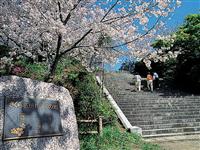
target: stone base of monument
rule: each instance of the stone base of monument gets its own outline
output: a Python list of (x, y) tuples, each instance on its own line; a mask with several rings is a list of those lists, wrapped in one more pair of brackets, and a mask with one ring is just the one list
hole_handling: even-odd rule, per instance
[(77, 124), (73, 103), (72, 99), (67, 89), (55, 85), (50, 83), (41, 82), (25, 78), (21, 78), (16, 76), (5, 76), (0, 78), (0, 137), (1, 135), (0, 144), (0, 149), (7, 150), (71, 150), (75, 150), (79, 149), (79, 144)]

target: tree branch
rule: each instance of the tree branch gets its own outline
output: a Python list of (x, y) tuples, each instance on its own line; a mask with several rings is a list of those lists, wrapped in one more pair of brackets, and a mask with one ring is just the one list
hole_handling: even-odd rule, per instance
[(78, 48), (76, 46), (90, 33), (92, 33), (90, 32), (94, 29), (90, 29), (78, 40), (69, 48), (61, 53), (60, 54), (61, 57), (63, 55), (75, 48)]
[(103, 17), (100, 22), (102, 22), (110, 12), (117, 4), (119, 1), (120, 0), (117, 0), (111, 7)]
[[(131, 16), (134, 15), (138, 14), (135, 12), (133, 12), (125, 15), (112, 18), (105, 20), (102, 22), (104, 23), (108, 22), (110, 25), (112, 23), (120, 20)], [(156, 4), (152, 5), (152, 0), (151, 3), (149, 5), (143, 12), (144, 14), (146, 12), (152, 8), (158, 5), (158, 3), (154, 3)]]
[(119, 47), (124, 46), (137, 40), (147, 35), (150, 31), (154, 29), (160, 20), (161, 18), (161, 16), (160, 16), (155, 23), (147, 32), (136, 38), (127, 42), (125, 42), (121, 44), (109, 47), (106, 48), (115, 48)]
[[(101, 47), (101, 48), (109, 48), (113, 49), (119, 47), (124, 46), (137, 40), (147, 35), (150, 31), (154, 29), (160, 20), (161, 18), (161, 16), (160, 16), (152, 27), (146, 32), (140, 36), (134, 39), (123, 43), (118, 45), (111, 46), (107, 47), (109, 46), (105, 47)], [(81, 47), (89, 47), (93, 45), (81, 45), (83, 46), (78, 46)], [(100, 48), (100, 47), (96, 47), (96, 48)]]
[(59, 13), (59, 16), (62, 23), (63, 21), (63, 16), (62, 15), (60, 2), (58, 0), (58, 4), (57, 2), (60, 15)]
[(71, 12), (76, 9), (79, 4), (82, 0), (78, 0), (77, 4), (74, 5), (74, 6), (70, 11), (64, 21), (62, 21), (65, 26), (69, 20), (71, 16)]
[(59, 33), (58, 38), (56, 51), (56, 55), (59, 55), (60, 48), (62, 43), (62, 35), (63, 34)]

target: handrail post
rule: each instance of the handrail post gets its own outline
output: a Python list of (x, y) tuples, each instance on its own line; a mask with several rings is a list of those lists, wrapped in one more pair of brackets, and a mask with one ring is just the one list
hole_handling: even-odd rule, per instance
[(104, 117), (100, 116), (99, 115), (98, 123), (99, 121), (98, 131), (100, 136), (102, 136), (102, 131), (103, 127), (102, 118)]

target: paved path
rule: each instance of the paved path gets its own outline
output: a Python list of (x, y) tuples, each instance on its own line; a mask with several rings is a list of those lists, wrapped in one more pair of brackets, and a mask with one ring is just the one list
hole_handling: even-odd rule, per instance
[(165, 150), (200, 150), (200, 140), (191, 140), (185, 141), (186, 140), (182, 141), (177, 141), (161, 142), (154, 142), (159, 145)]
[(153, 138), (143, 139), (147, 142), (149, 142), (154, 143), (160, 145), (163, 149), (168, 150), (200, 150), (200, 134), (196, 134), (198, 135), (189, 135), (183, 136), (185, 135), (179, 136), (165, 137), (161, 137)]

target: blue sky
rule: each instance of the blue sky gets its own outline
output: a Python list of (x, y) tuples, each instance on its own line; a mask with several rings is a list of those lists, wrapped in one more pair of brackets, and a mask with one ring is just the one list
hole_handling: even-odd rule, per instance
[[(170, 30), (168, 31), (174, 30), (179, 26), (182, 24), (183, 24), (184, 20), (185, 17), (190, 14), (194, 14), (195, 12), (195, 14), (200, 13), (200, 0), (181, 0), (182, 2), (181, 6), (175, 10), (175, 12), (168, 18), (170, 19), (167, 19), (165, 23), (166, 23), (166, 30)], [(106, 65), (106, 69), (111, 70), (118, 70), (120, 68), (121, 64), (122, 63), (119, 63), (114, 66), (112, 67)], [(121, 60), (124, 61), (128, 58), (126, 57), (122, 57)]]
[(190, 14), (199, 13), (200, 11), (200, 0), (182, 0), (182, 4), (179, 8), (178, 7), (175, 11), (172, 16), (170, 20), (167, 20), (167, 28), (176, 27), (180, 25), (184, 22), (184, 18), (188, 15)]

